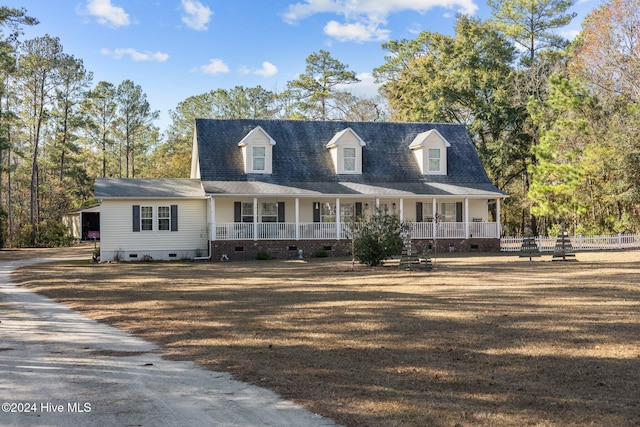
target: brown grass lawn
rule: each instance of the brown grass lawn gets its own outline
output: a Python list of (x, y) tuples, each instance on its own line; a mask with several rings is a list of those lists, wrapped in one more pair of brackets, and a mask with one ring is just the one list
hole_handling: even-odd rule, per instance
[(232, 372), (236, 378), (269, 388), (319, 413), (348, 426), (640, 426), (640, 252), (578, 253), (578, 262), (550, 262), (550, 255), (531, 262), (516, 255), (442, 255), (431, 272), (398, 270), (397, 261), (380, 268), (357, 266), (354, 272), (348, 259), (275, 260), (254, 262), (91, 264), (85, 261), (34, 266), (15, 275), (18, 282), (83, 312), (88, 316), (162, 345), (167, 358), (190, 359), (209, 369)]

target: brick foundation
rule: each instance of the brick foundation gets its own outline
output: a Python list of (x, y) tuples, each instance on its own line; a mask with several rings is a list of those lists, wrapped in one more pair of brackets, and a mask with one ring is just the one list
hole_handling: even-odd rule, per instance
[[(243, 260), (255, 260), (259, 252), (266, 251), (271, 258), (286, 259), (297, 259), (300, 248), (304, 258), (315, 257), (320, 250), (326, 252), (328, 256), (349, 256), (351, 252), (351, 242), (347, 240), (323, 240), (271, 240), (249, 241), (245, 240), (237, 241), (212, 241), (212, 261), (219, 261), (225, 253), (230, 261)], [(500, 239), (437, 239), (437, 252), (487, 252), (500, 250)], [(427, 247), (433, 251), (433, 240), (413, 240), (414, 247), (421, 252)]]

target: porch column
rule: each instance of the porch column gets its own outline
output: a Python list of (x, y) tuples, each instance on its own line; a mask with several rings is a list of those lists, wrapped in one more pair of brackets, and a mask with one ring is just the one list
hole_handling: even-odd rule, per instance
[(295, 240), (299, 240), (299, 198), (295, 198)]
[(209, 198), (210, 218), (210, 240), (216, 240), (216, 234), (217, 236), (216, 229), (215, 206), (215, 198), (211, 197)]
[(400, 221), (404, 221), (404, 200), (405, 199), (401, 198), (399, 200), (399, 215)]
[(437, 202), (436, 198), (433, 198), (432, 203), (432, 227), (433, 235), (434, 239), (437, 238), (437, 223), (436, 219), (437, 215)]
[(258, 241), (258, 199), (254, 197), (253, 202), (253, 237), (254, 241)]
[(466, 238), (470, 238), (469, 229), (469, 199), (467, 198), (466, 197), (464, 201), (465, 205), (464, 207), (465, 211), (464, 215), (465, 227), (465, 236)]
[(340, 198), (336, 198), (336, 240), (340, 240), (341, 234), (341, 225), (340, 204)]
[(496, 198), (496, 220), (497, 230), (496, 229), (497, 236), (495, 237), (500, 238), (501, 236), (501, 200), (500, 198)]
[(379, 210), (380, 206), (380, 199), (378, 198), (375, 199), (375, 204), (376, 210)]

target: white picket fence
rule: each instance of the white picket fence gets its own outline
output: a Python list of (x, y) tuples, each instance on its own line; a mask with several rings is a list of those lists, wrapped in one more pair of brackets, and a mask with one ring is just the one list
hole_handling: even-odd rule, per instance
[[(640, 249), (640, 234), (618, 234), (616, 235), (590, 236), (577, 236), (569, 237), (574, 251), (608, 250)], [(501, 251), (506, 252), (519, 252), (521, 249), (523, 237), (501, 237)], [(557, 237), (536, 237), (535, 240), (540, 252), (553, 252), (557, 241)]]

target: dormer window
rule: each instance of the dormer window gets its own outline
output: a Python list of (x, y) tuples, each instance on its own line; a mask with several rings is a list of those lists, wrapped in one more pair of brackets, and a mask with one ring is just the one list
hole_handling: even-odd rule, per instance
[(429, 148), (428, 152), (429, 163), (428, 170), (429, 173), (437, 173), (441, 171), (441, 150), (438, 148)]
[(253, 163), (252, 161), (254, 171), (264, 171), (266, 162), (265, 163), (266, 157), (266, 147), (259, 147), (255, 146), (257, 147), (253, 147)]
[(329, 149), (335, 168), (336, 174), (362, 174), (362, 149), (366, 144), (352, 129), (348, 128), (342, 131), (337, 133), (325, 147)]
[(268, 174), (272, 174), (272, 148), (275, 144), (275, 140), (270, 137), (262, 127), (258, 126), (249, 132), (238, 144), (242, 151), (245, 173)]
[(423, 175), (447, 175), (447, 148), (451, 146), (449, 142), (436, 130), (432, 130), (418, 134), (408, 148), (411, 149)]
[(344, 147), (343, 150), (343, 170), (346, 172), (356, 172), (356, 149), (352, 147)]

